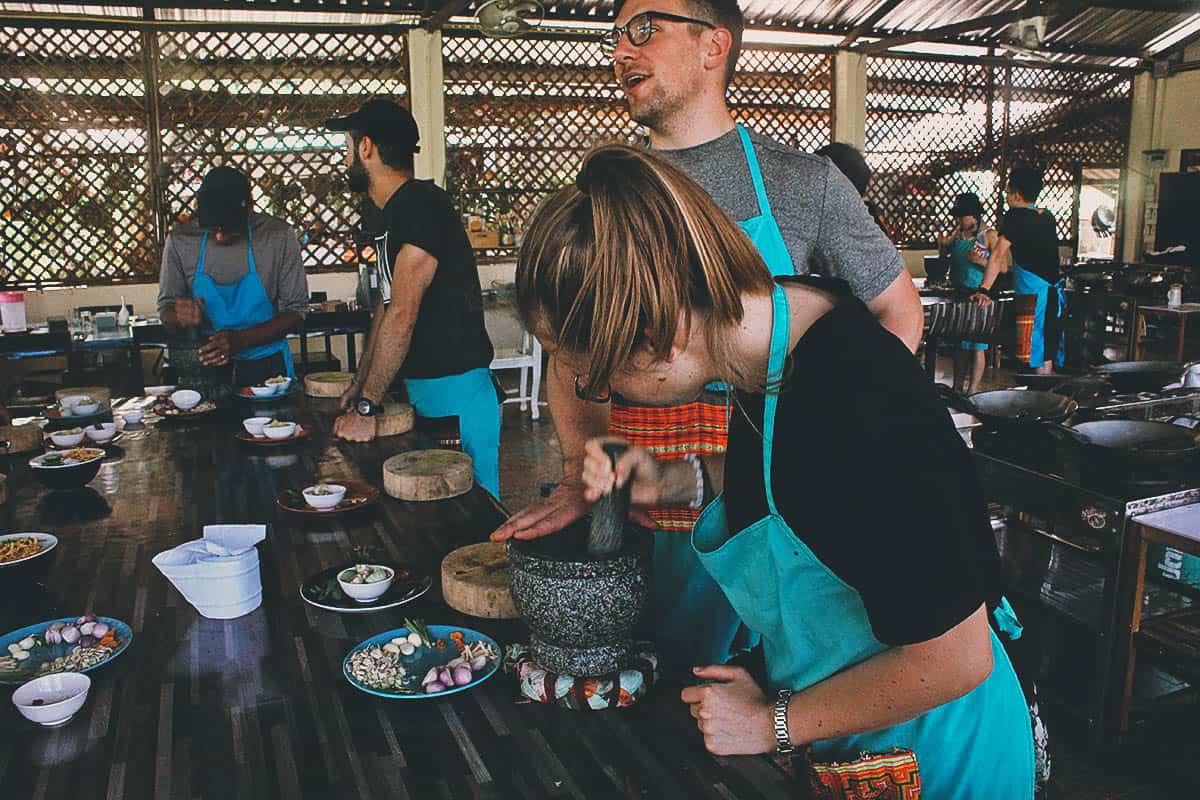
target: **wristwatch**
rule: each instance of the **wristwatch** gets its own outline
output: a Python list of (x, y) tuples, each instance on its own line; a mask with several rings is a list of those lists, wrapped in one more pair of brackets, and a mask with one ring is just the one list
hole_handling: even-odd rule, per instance
[(363, 416), (371, 416), (378, 415), (382, 410), (382, 406), (365, 397), (360, 397), (355, 404), (355, 409), (358, 415)]
[(777, 754), (788, 755), (794, 752), (795, 748), (790, 739), (787, 714), (789, 701), (793, 693), (793, 690), (780, 689), (774, 706), (773, 721), (774, 732), (777, 744)]

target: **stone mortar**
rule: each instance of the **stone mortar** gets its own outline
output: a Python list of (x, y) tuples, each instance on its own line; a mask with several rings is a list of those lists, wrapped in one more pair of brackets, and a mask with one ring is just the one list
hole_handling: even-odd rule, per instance
[(587, 538), (590, 521), (585, 518), (563, 532), (535, 540), (510, 542), (508, 553), (512, 576), (512, 597), (531, 632), (530, 652), (537, 664), (553, 672), (578, 676), (599, 675), (627, 668), (634, 653), (633, 630), (646, 606), (650, 582), (644, 558), (634, 546), (641, 535), (633, 528), (626, 535), (627, 547), (604, 559), (587, 556)]

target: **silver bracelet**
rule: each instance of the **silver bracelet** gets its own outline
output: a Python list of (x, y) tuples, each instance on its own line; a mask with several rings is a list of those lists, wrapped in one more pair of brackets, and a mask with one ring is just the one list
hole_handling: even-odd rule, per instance
[(692, 501), (688, 503), (688, 508), (693, 509), (699, 509), (703, 506), (704, 496), (704, 482), (702, 462), (699, 456), (692, 453), (684, 455), (683, 460), (693, 465), (695, 471), (696, 489), (696, 493)]
[(773, 721), (774, 732), (777, 744), (777, 753), (784, 755), (791, 754), (795, 749), (790, 737), (787, 714), (789, 702), (794, 691), (784, 689), (780, 689), (774, 706)]

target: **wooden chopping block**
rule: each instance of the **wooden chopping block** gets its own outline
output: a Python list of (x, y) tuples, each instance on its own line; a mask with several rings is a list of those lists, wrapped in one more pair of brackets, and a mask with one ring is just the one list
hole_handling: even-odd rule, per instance
[(350, 387), (354, 380), (356, 374), (348, 372), (318, 372), (304, 376), (305, 393), (310, 397), (331, 398), (339, 398)]
[(396, 499), (412, 501), (428, 501), (452, 498), (468, 492), (473, 487), (472, 462), (470, 456), (462, 452), (446, 450), (422, 450), (399, 454), (386, 460), (383, 465), (383, 482), (386, 493)]
[(464, 546), (453, 551), (442, 561), (441, 574), (443, 598), (450, 607), (470, 616), (492, 619), (514, 619), (520, 616), (511, 595), (511, 576), (505, 544), (491, 541)]
[(0, 454), (11, 454), (27, 452), (41, 449), (43, 441), (43, 429), (37, 424), (25, 424), (18, 426), (0, 426)]
[(56, 401), (60, 401), (64, 396), (81, 395), (86, 395), (91, 397), (95, 401), (103, 405), (108, 405), (111, 401), (111, 392), (107, 387), (93, 386), (79, 386), (59, 389), (55, 391), (55, 397)]
[(377, 437), (384, 437), (407, 433), (413, 429), (415, 420), (414, 407), (407, 403), (389, 402), (384, 403), (384, 408), (377, 421)]

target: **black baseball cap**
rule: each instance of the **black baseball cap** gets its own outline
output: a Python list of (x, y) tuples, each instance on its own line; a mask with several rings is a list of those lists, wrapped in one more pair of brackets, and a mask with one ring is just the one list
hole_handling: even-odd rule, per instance
[(973, 193), (961, 193), (956, 196), (955, 202), (951, 210), (951, 216), (955, 217), (972, 216), (978, 218), (982, 218), (984, 210), (981, 202), (977, 195)]
[(365, 103), (357, 110), (346, 116), (330, 118), (325, 123), (326, 129), (337, 131), (352, 131), (358, 134), (367, 136), (377, 142), (384, 141), (395, 145), (401, 152), (419, 153), (419, 131), (414, 118), (409, 110), (390, 100), (384, 99), (374, 99)]
[(197, 207), (198, 223), (201, 228), (210, 229), (218, 228), (230, 232), (246, 230), (250, 204), (250, 185), (246, 176), (235, 168), (221, 165), (209, 171), (205, 176), (197, 195)]

